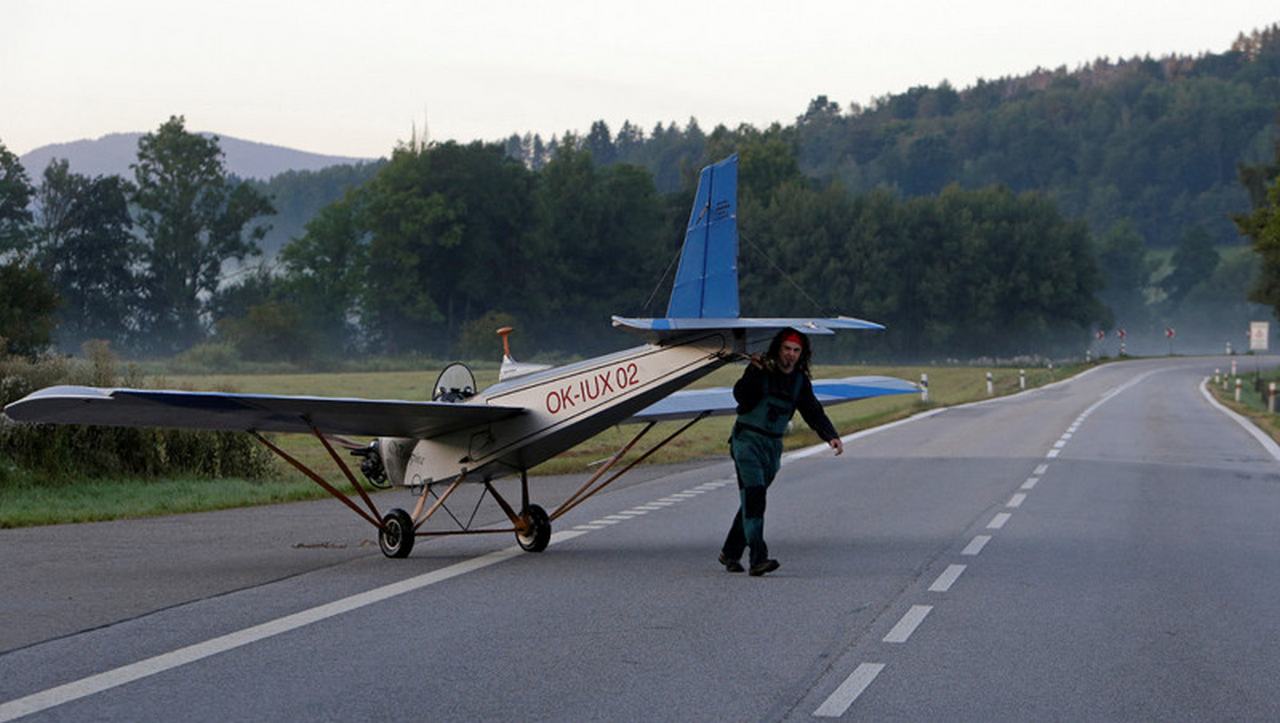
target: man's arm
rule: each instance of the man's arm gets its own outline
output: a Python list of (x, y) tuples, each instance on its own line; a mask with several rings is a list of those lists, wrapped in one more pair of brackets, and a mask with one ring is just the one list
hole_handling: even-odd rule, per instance
[(799, 396), (796, 401), (796, 406), (805, 422), (826, 442), (835, 450), (837, 455), (841, 454), (843, 450), (843, 444), (837, 431), (814, 394), (810, 380), (806, 376), (802, 383)]
[(740, 414), (746, 413), (757, 406), (767, 393), (767, 372), (753, 363), (746, 367), (743, 374), (735, 384), (733, 390), (733, 396), (738, 405), (736, 411)]

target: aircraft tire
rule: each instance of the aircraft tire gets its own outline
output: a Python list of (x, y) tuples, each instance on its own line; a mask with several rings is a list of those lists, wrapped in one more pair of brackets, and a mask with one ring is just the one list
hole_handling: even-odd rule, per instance
[(382, 518), (382, 526), (378, 534), (379, 546), (384, 555), (389, 558), (405, 558), (411, 553), (415, 539), (412, 519), (406, 511), (395, 507)]
[(516, 533), (517, 542), (522, 549), (529, 552), (540, 552), (545, 550), (549, 543), (551, 535), (551, 522), (548, 515), (544, 509), (537, 505), (530, 505), (527, 512), (532, 528), (527, 534)]

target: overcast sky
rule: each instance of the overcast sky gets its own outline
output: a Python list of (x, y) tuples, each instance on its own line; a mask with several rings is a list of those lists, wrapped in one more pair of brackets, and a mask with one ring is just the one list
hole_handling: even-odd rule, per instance
[(385, 155), (427, 117), (432, 140), (497, 140), (514, 132), (535, 131), (548, 137), (604, 118), (614, 130), (627, 118), (648, 130), (656, 122), (698, 120), (705, 130), (717, 124), (791, 122), (817, 94), (844, 105), (946, 79), (959, 89), (976, 80), (1108, 58), (1226, 50), (1238, 33), (1280, 21), (1280, 3), (1241, 0), (1183, 3), (1160, 0), (1048, 2), (995, 0), (964, 3), (924, 0), (902, 3), (844, 1), (608, 2), (549, 0), (543, 2), (326, 0), (304, 2), (148, 0), (0, 0), (0, 141), (19, 155), (42, 145), (120, 132), (153, 130), (172, 114), (185, 115), (188, 128), (324, 153), (368, 157)]

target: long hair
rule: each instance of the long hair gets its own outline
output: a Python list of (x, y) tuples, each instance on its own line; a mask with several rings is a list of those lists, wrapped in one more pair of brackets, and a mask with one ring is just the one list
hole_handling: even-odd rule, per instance
[(794, 368), (806, 376), (810, 376), (811, 347), (807, 335), (792, 328), (784, 328), (777, 333), (772, 340), (766, 353), (766, 360), (772, 369), (779, 363), (781, 345), (785, 337), (793, 333), (799, 336), (802, 352)]

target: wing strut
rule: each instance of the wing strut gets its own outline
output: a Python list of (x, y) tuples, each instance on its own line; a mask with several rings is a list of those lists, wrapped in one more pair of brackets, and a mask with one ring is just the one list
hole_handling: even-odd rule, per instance
[(260, 442), (324, 489), (330, 494), (377, 528), (382, 529), (383, 525), (375, 505), (327, 440), (313, 426), (312, 431), (319, 439), (369, 507), (372, 516), (353, 502), (348, 496), (329, 483), (318, 474), (277, 446), (255, 430), (249, 430)]
[(621, 470), (603, 481), (598, 486), (591, 488), (592, 484), (611, 468), (654, 426), (655, 422), (649, 422), (625, 445), (608, 460), (582, 487), (550, 514), (550, 519), (553, 521), (596, 494), (702, 419), (710, 415), (710, 412), (703, 412), (682, 426), (638, 457)]

